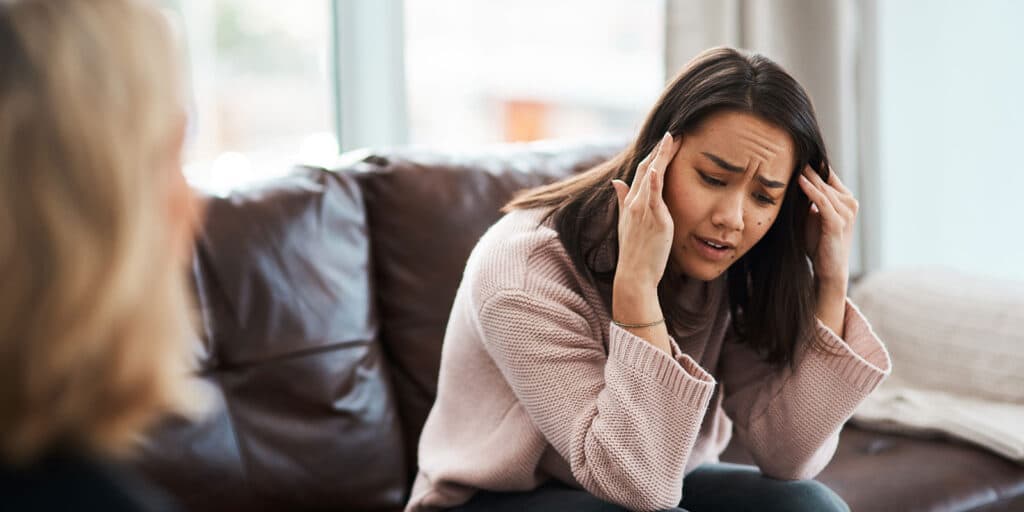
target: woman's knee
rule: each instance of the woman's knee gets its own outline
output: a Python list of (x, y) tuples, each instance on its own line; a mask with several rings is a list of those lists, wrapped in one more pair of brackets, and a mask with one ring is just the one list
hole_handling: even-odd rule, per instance
[(780, 480), (766, 477), (755, 466), (722, 463), (704, 465), (687, 477), (684, 482), (682, 507), (695, 512), (715, 510), (803, 511), (848, 512), (849, 508), (835, 492), (825, 485), (815, 480)]
[(830, 488), (821, 482), (813, 480), (785, 481), (777, 480), (769, 486), (770, 501), (772, 505), (771, 510), (839, 512), (849, 512), (849, 508), (843, 499)]
[(559, 512), (567, 510), (586, 512), (626, 512), (624, 508), (601, 500), (585, 491), (570, 488), (560, 484), (550, 483), (534, 490), (522, 492), (498, 492), (478, 491), (468, 503), (451, 509), (454, 512), (517, 512), (525, 510), (540, 512)]

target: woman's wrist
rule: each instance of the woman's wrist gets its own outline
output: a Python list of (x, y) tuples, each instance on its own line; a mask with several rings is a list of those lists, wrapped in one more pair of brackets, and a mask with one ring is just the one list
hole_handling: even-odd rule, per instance
[(628, 324), (641, 324), (654, 322), (662, 318), (662, 314), (656, 285), (647, 285), (624, 276), (616, 276), (613, 286), (612, 319), (618, 322)]
[(846, 281), (840, 282), (819, 282), (818, 286), (816, 316), (820, 321), (834, 332), (841, 338), (845, 335), (844, 330), (847, 288)]
[(646, 294), (652, 292), (656, 294), (662, 275), (651, 275), (646, 272), (632, 272), (621, 269), (621, 267), (628, 266), (619, 261), (620, 266), (620, 270), (615, 271), (613, 285), (616, 290), (621, 290), (635, 295)]
[(831, 279), (826, 278), (818, 279), (816, 284), (818, 298), (829, 299), (834, 299), (838, 298), (844, 301), (848, 291), (848, 277), (845, 276)]
[(624, 279), (620, 281), (617, 277), (613, 287), (612, 308), (612, 320), (616, 325), (645, 340), (666, 353), (671, 354), (669, 339), (658, 297), (656, 286), (641, 286)]

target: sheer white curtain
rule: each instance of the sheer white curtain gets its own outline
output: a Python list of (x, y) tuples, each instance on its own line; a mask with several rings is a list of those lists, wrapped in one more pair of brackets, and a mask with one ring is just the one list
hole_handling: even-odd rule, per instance
[(872, 71), (868, 52), (864, 52), (861, 43), (863, 39), (858, 2), (852, 0), (666, 0), (666, 76), (672, 77), (695, 55), (708, 47), (724, 45), (742, 48), (762, 53), (785, 67), (808, 91), (812, 98), (835, 170), (861, 202), (862, 208), (851, 271), (855, 275), (865, 269), (862, 246), (865, 230), (865, 192), (861, 172), (861, 129), (860, 118), (864, 106), (862, 85)]

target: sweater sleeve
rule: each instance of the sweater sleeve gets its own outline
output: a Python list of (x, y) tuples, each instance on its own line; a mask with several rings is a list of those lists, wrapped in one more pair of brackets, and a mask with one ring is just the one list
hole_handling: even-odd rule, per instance
[(669, 356), (642, 339), (610, 323), (607, 354), (600, 334), (595, 334), (583, 299), (566, 288), (542, 291), (501, 290), (483, 302), (479, 315), (479, 328), (485, 346), (521, 404), (543, 435), (569, 464), (575, 480), (594, 496), (634, 510), (658, 510), (677, 506), (681, 497), (683, 473), (716, 381), (688, 355)]
[(776, 370), (763, 361), (753, 349), (731, 337), (725, 341), (719, 365), (719, 376), (724, 397), (723, 408), (734, 421), (736, 433), (764, 474), (779, 479), (813, 479), (830, 461), (837, 445), (840, 430), (859, 404), (870, 394), (891, 371), (889, 355), (867, 320), (851, 302), (847, 299), (844, 328), (846, 341), (818, 320), (814, 331), (826, 344), (825, 350), (810, 349), (810, 340), (800, 343), (793, 367)]

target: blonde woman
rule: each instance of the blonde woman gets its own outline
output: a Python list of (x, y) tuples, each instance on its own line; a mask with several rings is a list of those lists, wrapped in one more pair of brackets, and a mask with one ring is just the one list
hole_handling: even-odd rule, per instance
[(127, 454), (150, 424), (166, 412), (186, 409), (196, 401), (187, 387), (189, 310), (183, 270), (198, 215), (194, 199), (179, 169), (185, 122), (174, 45), (167, 22), (155, 7), (133, 0), (0, 0), (0, 357), (0, 491), (5, 506), (20, 509), (146, 510), (165, 507), (164, 498), (115, 462)]

